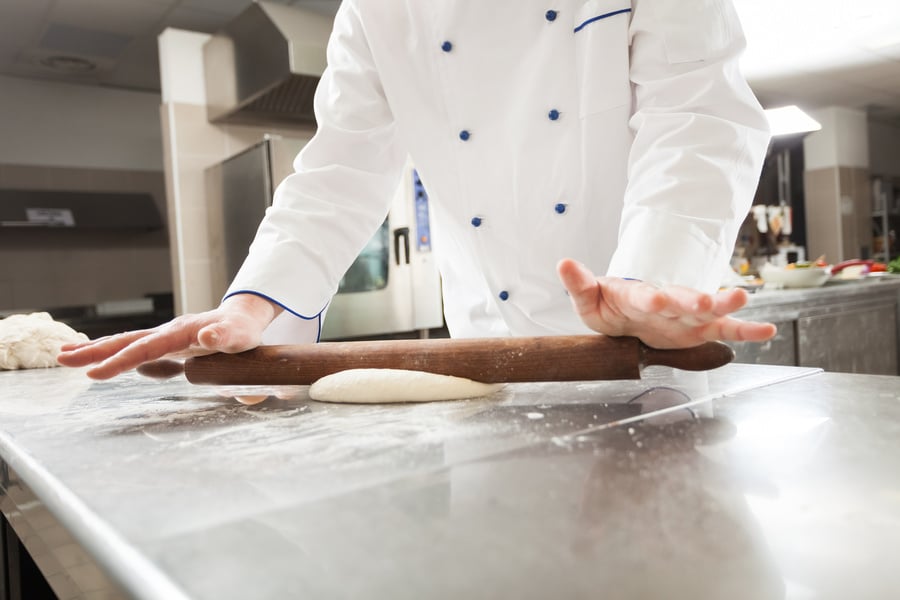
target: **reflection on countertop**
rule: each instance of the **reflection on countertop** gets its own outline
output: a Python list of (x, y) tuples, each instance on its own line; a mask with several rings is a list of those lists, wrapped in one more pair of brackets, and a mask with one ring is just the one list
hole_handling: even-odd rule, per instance
[[(0, 452), (6, 466), (119, 587), (139, 598), (430, 597), (611, 598), (890, 598), (900, 584), (893, 553), (900, 531), (900, 390), (897, 378), (823, 373), (813, 369), (733, 364), (702, 375), (650, 367), (641, 381), (511, 384), (489, 398), (415, 405), (334, 406), (309, 400), (306, 387), (261, 388), (192, 386), (180, 378), (157, 384), (131, 374), (106, 382), (88, 382), (81, 371), (58, 369), (0, 374)], [(256, 392), (271, 396), (261, 404), (243, 407), (229, 396)]]

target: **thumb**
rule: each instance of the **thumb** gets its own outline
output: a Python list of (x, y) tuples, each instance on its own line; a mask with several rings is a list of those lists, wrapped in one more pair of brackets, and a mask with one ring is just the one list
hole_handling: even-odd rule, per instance
[(557, 266), (557, 270), (559, 277), (569, 294), (576, 311), (579, 315), (583, 315), (596, 309), (600, 294), (600, 288), (596, 276), (586, 267), (573, 259), (567, 258), (560, 261)]
[(220, 330), (217, 323), (216, 324), (208, 325), (200, 329), (197, 334), (197, 340), (199, 345), (205, 349), (213, 351), (218, 351), (223, 337), (226, 337), (226, 333)]
[(224, 319), (208, 325), (198, 331), (197, 340), (200, 346), (207, 350), (216, 352), (235, 353), (251, 349), (259, 345), (261, 337), (261, 333), (252, 321), (237, 319)]

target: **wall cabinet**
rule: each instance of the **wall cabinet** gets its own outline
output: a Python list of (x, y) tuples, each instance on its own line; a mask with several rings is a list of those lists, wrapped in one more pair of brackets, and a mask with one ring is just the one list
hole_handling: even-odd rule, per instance
[(871, 303), (852, 304), (843, 308), (835, 314), (823, 314), (798, 318), (796, 323), (797, 347), (797, 365), (819, 367), (829, 371), (894, 375), (898, 374), (897, 353), (897, 303), (889, 303)]

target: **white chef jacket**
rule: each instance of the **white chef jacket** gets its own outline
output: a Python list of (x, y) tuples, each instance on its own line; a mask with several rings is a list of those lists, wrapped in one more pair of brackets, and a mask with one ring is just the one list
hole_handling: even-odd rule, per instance
[(295, 160), (295, 172), (281, 184), (228, 295), (249, 292), (269, 298), (287, 309), (268, 329), (264, 344), (317, 339), (323, 313), (343, 274), (384, 219), (409, 154), (432, 200), (432, 244), (443, 283), (446, 322), (454, 337), (562, 334), (588, 331), (574, 312), (554, 267), (563, 256), (578, 259), (596, 273), (715, 291), (729, 260), (740, 223), (748, 212), (769, 138), (765, 115), (740, 73), (737, 60), (745, 42), (731, 0), (343, 0), (328, 47), (328, 65), (315, 95), (318, 132)]

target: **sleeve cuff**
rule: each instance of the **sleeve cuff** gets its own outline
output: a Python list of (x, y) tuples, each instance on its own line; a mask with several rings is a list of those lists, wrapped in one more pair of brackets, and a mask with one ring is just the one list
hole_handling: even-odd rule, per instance
[(281, 307), (283, 311), (267, 326), (262, 335), (261, 345), (299, 344), (315, 343), (320, 340), (322, 325), (327, 306), (314, 315), (302, 315), (292, 310), (280, 302), (264, 294), (250, 290), (238, 290), (227, 294), (225, 298), (239, 294), (252, 294), (263, 298)]
[(706, 230), (722, 235), (721, 223), (667, 215), (646, 209), (637, 209), (624, 222), (617, 249), (611, 261), (607, 275), (629, 279), (636, 279), (660, 285), (680, 285), (711, 293), (718, 289), (723, 272), (731, 253), (731, 248), (711, 237)]

